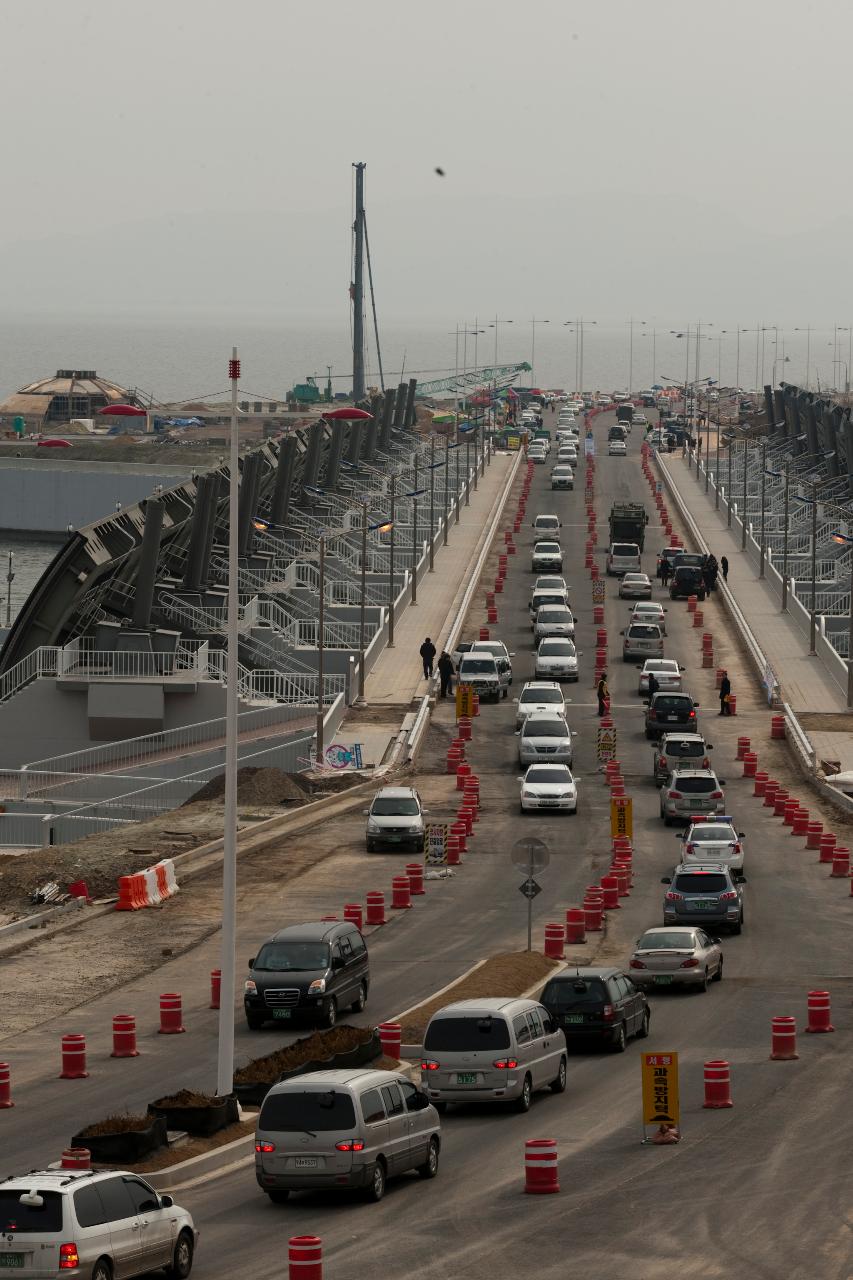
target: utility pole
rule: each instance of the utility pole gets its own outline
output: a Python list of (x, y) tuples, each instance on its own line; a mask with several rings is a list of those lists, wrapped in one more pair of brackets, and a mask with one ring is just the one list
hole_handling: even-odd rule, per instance
[(317, 645), (318, 661), (318, 676), (316, 735), (316, 760), (322, 765), (324, 749), (324, 700), (323, 696), (324, 676), (325, 639), (324, 632), (325, 621), (324, 617), (325, 567), (325, 534), (319, 536), (319, 591)]
[(6, 577), (7, 585), (6, 614), (6, 628), (9, 629), (11, 625), (11, 588), (15, 575), (13, 571), (13, 560), (14, 554), (11, 550), (8, 554), (8, 568)]
[(395, 529), (396, 474), (391, 474), (390, 505), (389, 573), (388, 618), (388, 648), (395, 647), (394, 635), (395, 589), (394, 585)]
[(360, 574), (361, 580), (360, 603), (359, 642), (360, 653), (359, 670), (359, 696), (363, 699), (364, 695), (365, 675), (366, 621), (365, 615), (366, 607), (366, 572), (367, 550), (368, 516), (368, 500), (362, 500), (362, 534)]
[(430, 503), (429, 564), (429, 573), (434, 572), (435, 504), (435, 434), (431, 432), (430, 439)]
[(363, 314), (363, 263), (364, 227), (364, 163), (355, 163), (356, 177), (354, 237), (354, 278), (352, 288), (353, 318), (353, 399), (357, 403), (364, 398), (365, 392)]
[(414, 481), (412, 545), (412, 592), (411, 601), (413, 605), (417, 604), (417, 576), (418, 554), (418, 468), (419, 456), (416, 444), (414, 459)]
[(221, 974), (218, 1032), (217, 1093), (221, 1098), (229, 1096), (233, 1089), (235, 1022), (237, 783), (238, 757), (238, 608), (239, 448), (237, 422), (237, 387), (241, 369), (236, 347), (233, 347), (228, 369), (231, 392), (227, 613), (226, 747), (223, 846)]

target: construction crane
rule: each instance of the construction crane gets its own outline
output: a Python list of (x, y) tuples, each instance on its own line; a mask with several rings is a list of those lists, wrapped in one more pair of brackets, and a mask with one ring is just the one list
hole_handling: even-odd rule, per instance
[(433, 396), (442, 391), (454, 392), (458, 391), (462, 392), (482, 387), (491, 386), (502, 389), (511, 385), (522, 372), (531, 372), (531, 366), (526, 362), (488, 367), (454, 374), (448, 377), (427, 382), (419, 382), (416, 389), (416, 397), (420, 398)]

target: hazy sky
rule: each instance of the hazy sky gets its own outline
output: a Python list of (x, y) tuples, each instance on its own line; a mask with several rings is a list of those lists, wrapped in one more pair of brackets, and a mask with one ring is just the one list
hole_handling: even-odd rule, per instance
[(389, 320), (455, 320), (461, 316), (587, 315), (621, 321), (631, 314), (678, 325), (697, 319), (764, 318), (780, 325), (848, 323), (851, 229), (850, 88), (853, 6), (843, 0), (583, 0), (429, 0), (242, 0), (2, 0), (3, 208), (0, 237), (0, 309), (4, 312), (144, 312), (275, 315), (288, 322), (346, 319), (353, 161), (366, 160), (368, 223), (381, 316)]

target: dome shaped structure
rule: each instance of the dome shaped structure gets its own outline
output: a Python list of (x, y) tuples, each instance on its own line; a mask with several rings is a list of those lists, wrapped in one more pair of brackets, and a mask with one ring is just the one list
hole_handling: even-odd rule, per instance
[(0, 404), (0, 415), (19, 415), (42, 424), (67, 422), (74, 418), (91, 418), (100, 410), (112, 404), (123, 403), (137, 403), (135, 393), (107, 379), (98, 376), (95, 370), (59, 369), (54, 376), (38, 380), (23, 387), (16, 393)]

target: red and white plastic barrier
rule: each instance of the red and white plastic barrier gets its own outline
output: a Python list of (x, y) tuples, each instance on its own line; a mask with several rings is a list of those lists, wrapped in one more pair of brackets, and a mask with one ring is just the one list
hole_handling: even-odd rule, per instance
[(134, 910), (155, 906), (175, 895), (179, 890), (173, 859), (167, 859), (159, 862), (152, 867), (131, 875), (120, 877), (118, 881), (119, 895), (116, 910)]

